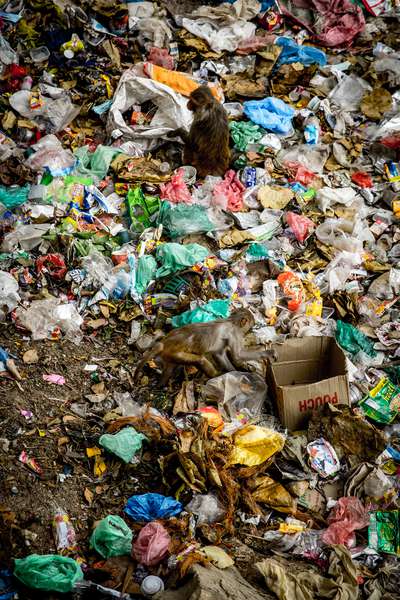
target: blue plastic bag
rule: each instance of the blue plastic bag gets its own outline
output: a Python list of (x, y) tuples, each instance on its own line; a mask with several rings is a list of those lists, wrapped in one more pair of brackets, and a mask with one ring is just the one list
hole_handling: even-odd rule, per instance
[(312, 46), (298, 45), (293, 39), (286, 37), (279, 37), (275, 40), (275, 44), (282, 47), (282, 51), (277, 60), (274, 68), (276, 69), (285, 64), (289, 64), (297, 62), (301, 63), (305, 66), (309, 66), (313, 64), (317, 64), (324, 67), (327, 63), (327, 58), (325, 52)]
[(264, 99), (248, 101), (244, 102), (244, 113), (251, 121), (259, 125), (269, 131), (278, 134), (287, 135), (293, 130), (292, 121), (295, 111), (292, 107), (281, 100), (273, 97), (268, 97)]
[(204, 305), (191, 310), (186, 311), (178, 315), (174, 316), (171, 320), (172, 326), (175, 328), (181, 327), (188, 324), (210, 322), (219, 319), (223, 319), (229, 317), (230, 300), (223, 300), (217, 299), (210, 301)]
[(124, 512), (133, 519), (137, 521), (141, 521), (150, 522), (154, 520), (175, 516), (181, 513), (183, 509), (182, 504), (172, 497), (167, 497), (161, 494), (153, 493), (148, 493), (141, 495), (136, 495), (129, 498), (125, 507)]

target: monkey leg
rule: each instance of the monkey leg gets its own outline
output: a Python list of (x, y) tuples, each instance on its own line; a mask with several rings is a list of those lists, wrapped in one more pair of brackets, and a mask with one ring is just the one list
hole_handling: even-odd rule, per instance
[(163, 367), (163, 371), (161, 381), (162, 384), (165, 385), (168, 383), (172, 376), (174, 372), (175, 365), (171, 364), (173, 363), (168, 363)]
[(216, 369), (209, 359), (204, 356), (200, 356), (196, 354), (183, 351), (175, 353), (174, 358), (175, 362), (183, 364), (193, 365), (199, 368), (210, 378), (214, 377), (219, 374)]
[(221, 370), (224, 372), (234, 371), (235, 367), (229, 359), (226, 350), (225, 350), (220, 353), (213, 354), (213, 358), (217, 363)]

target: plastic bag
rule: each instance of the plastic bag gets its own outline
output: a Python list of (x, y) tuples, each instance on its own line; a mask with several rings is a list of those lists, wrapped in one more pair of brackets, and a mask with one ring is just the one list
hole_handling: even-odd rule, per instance
[(225, 210), (234, 211), (241, 211), (243, 208), (243, 194), (246, 188), (240, 181), (237, 176), (236, 172), (232, 170), (228, 170), (223, 180), (216, 184), (213, 191), (213, 197), (212, 201), (214, 206), (218, 206)]
[(305, 299), (305, 294), (302, 281), (297, 275), (291, 272), (284, 272), (279, 275), (277, 279), (279, 285), (284, 293), (285, 297), (289, 298), (287, 305), (290, 311), (294, 311), (298, 310)]
[(115, 156), (121, 153), (121, 150), (113, 146), (106, 146), (99, 144), (93, 153), (89, 151), (89, 146), (81, 146), (75, 151), (74, 156), (79, 160), (76, 169), (76, 173), (85, 176), (91, 176), (95, 182), (104, 179), (106, 176), (110, 167), (111, 163)]
[(79, 343), (82, 338), (82, 332), (80, 328), (84, 320), (78, 312), (74, 303), (61, 303), (60, 299), (51, 297), (44, 300), (34, 300), (27, 309), (20, 307), (17, 308), (16, 315), (20, 324), (32, 333), (32, 340), (39, 340), (49, 338), (55, 327), (59, 327), (69, 340), (75, 343)]
[(174, 70), (174, 58), (171, 56), (166, 48), (151, 47), (148, 56), (148, 61), (156, 65), (170, 70)]
[(152, 226), (155, 222), (157, 218), (157, 213), (160, 208), (160, 201), (158, 197), (146, 196), (144, 194), (139, 186), (129, 190), (126, 200), (131, 227), (133, 230), (141, 233), (144, 229)]
[(364, 95), (372, 90), (371, 86), (364, 80), (352, 74), (350, 76), (343, 74), (341, 79), (335, 88), (330, 92), (329, 97), (330, 100), (343, 110), (350, 112), (358, 110), (362, 99)]
[(133, 545), (132, 550), (132, 556), (141, 564), (148, 566), (154, 566), (158, 564), (167, 556), (169, 546), (171, 539), (166, 529), (159, 522), (152, 522), (143, 527)]
[[(21, 299), (18, 293), (19, 285), (15, 278), (6, 271), (0, 271), (0, 321), (4, 320), (7, 313), (10, 312), (17, 306)], [(6, 308), (6, 311), (3, 310)]]
[(288, 135), (293, 131), (292, 120), (296, 111), (292, 107), (281, 100), (273, 97), (268, 97), (262, 100), (254, 100), (244, 102), (244, 114), (253, 122), (267, 130), (277, 134)]
[(130, 555), (132, 546), (132, 541), (133, 535), (128, 526), (122, 518), (116, 515), (109, 515), (100, 521), (93, 532), (90, 539), (90, 547), (95, 549), (103, 558), (109, 558), (115, 556)]
[(225, 516), (225, 509), (214, 494), (198, 494), (193, 496), (192, 500), (186, 505), (185, 509), (197, 516), (197, 525), (206, 524), (211, 524), (219, 521)]
[(209, 218), (206, 207), (195, 204), (189, 205), (181, 204), (172, 206), (168, 202), (164, 201), (161, 205), (157, 223), (163, 225), (163, 231), (173, 239), (194, 233), (206, 232), (214, 231), (215, 226)]
[(325, 163), (330, 155), (330, 150), (328, 145), (318, 144), (299, 144), (287, 149), (285, 148), (280, 151), (277, 156), (278, 162), (284, 166), (289, 165), (289, 169), (292, 163), (302, 165), (309, 171), (315, 173), (322, 173)]
[(259, 141), (263, 137), (265, 133), (264, 129), (257, 125), (251, 122), (241, 121), (232, 121), (229, 126), (232, 139), (233, 139), (235, 148), (243, 152), (246, 151), (248, 145), (255, 142)]
[(142, 255), (138, 260), (136, 275), (135, 288), (138, 294), (141, 295), (146, 292), (149, 283), (156, 278), (157, 264), (155, 258), (151, 255)]
[(52, 279), (60, 280), (64, 278), (67, 271), (64, 258), (61, 254), (48, 254), (39, 257), (36, 261), (36, 269), (38, 274), (45, 272), (49, 274)]
[(382, 378), (378, 383), (360, 403), (359, 405), (366, 416), (379, 423), (387, 424), (392, 422), (396, 418), (400, 411), (400, 387), (395, 385), (387, 378)]
[(71, 172), (75, 164), (75, 159), (71, 151), (65, 149), (59, 139), (54, 134), (50, 134), (43, 137), (35, 144), (32, 147), (35, 152), (26, 160), (26, 165), (34, 171), (41, 171), (48, 170), (53, 177), (64, 176)]
[(336, 475), (340, 469), (340, 462), (334, 449), (329, 442), (322, 438), (320, 438), (307, 444), (307, 451), (309, 455), (311, 467), (319, 473), (320, 477), (325, 478)]
[[(113, 103), (108, 114), (107, 130), (110, 135), (115, 129), (121, 131), (125, 139), (132, 140), (141, 153), (147, 152), (160, 145), (168, 133), (179, 128), (189, 131), (193, 116), (191, 112), (187, 107), (187, 99), (166, 85), (150, 79), (143, 73), (143, 64), (137, 64), (132, 68), (127, 70), (122, 74), (113, 98)], [(156, 111), (149, 125), (139, 127), (132, 127), (125, 122), (124, 114), (134, 105), (141, 105), (150, 101), (156, 106)]]
[(30, 187), (28, 184), (23, 187), (21, 186), (7, 186), (7, 187), (0, 185), (0, 204), (4, 205), (8, 209), (12, 209), (26, 202), (29, 194)]
[(223, 319), (229, 317), (230, 304), (230, 300), (221, 300), (218, 299), (210, 301), (204, 305), (195, 308), (195, 309), (186, 311), (173, 317), (171, 321), (173, 327), (176, 328), (193, 323), (201, 323), (210, 322), (219, 319)]
[(331, 511), (328, 517), (329, 527), (322, 533), (322, 541), (327, 544), (340, 544), (350, 548), (355, 545), (355, 536), (354, 531), (365, 528), (369, 523), (369, 514), (359, 499), (355, 497), (341, 497)]
[(144, 521), (149, 522), (158, 519), (163, 519), (179, 515), (183, 509), (182, 504), (172, 497), (167, 497), (161, 494), (155, 493), (147, 493), (141, 495), (131, 496), (128, 500), (124, 510), (126, 514), (136, 521)]
[(239, 464), (249, 466), (253, 466), (260, 465), (277, 452), (281, 451), (285, 442), (285, 436), (272, 429), (254, 425), (249, 425), (235, 433), (233, 438), (234, 446), (229, 461), (230, 464)]
[(187, 185), (183, 178), (184, 174), (184, 169), (178, 169), (171, 178), (171, 181), (160, 185), (160, 195), (161, 199), (166, 200), (172, 203), (177, 204), (182, 203), (187, 204), (191, 204), (193, 200)]
[(65, 593), (71, 592), (76, 582), (83, 579), (83, 573), (79, 564), (71, 558), (57, 555), (41, 555), (33, 554), (21, 559), (15, 559), (15, 563), (14, 576), (18, 578), (22, 583), (28, 587), (41, 590)]
[(132, 427), (127, 427), (115, 434), (103, 434), (99, 439), (99, 444), (108, 451), (122, 459), (126, 463), (131, 462), (134, 456), (141, 450), (143, 441), (148, 439), (143, 434), (139, 433)]
[(157, 247), (156, 256), (157, 260), (162, 263), (158, 269), (156, 275), (158, 277), (163, 277), (171, 274), (202, 261), (209, 255), (209, 250), (198, 244), (191, 244), (165, 243)]
[(267, 397), (267, 386), (263, 377), (256, 373), (232, 371), (211, 379), (203, 387), (201, 393), (206, 402), (217, 403), (219, 411), (224, 420), (232, 420), (237, 418), (238, 414), (244, 415), (248, 419), (253, 419), (260, 415), (265, 401)]
[(275, 64), (275, 68), (282, 66), (280, 65), (295, 63), (301, 63), (305, 66), (309, 66), (313, 64), (317, 64), (324, 67), (327, 63), (327, 58), (325, 52), (312, 46), (303, 45), (299, 45), (292, 39), (288, 37), (277, 37), (275, 41), (276, 45), (282, 48), (282, 50)]
[(373, 347), (373, 345), (363, 333), (353, 326), (338, 319), (337, 323), (336, 334), (335, 333), (336, 340), (343, 349), (354, 355), (361, 351), (363, 351), (371, 357), (376, 357), (376, 352)]
[(289, 211), (286, 215), (286, 221), (290, 228), (293, 232), (297, 240), (302, 243), (310, 236), (315, 226), (312, 220), (302, 215), (299, 215), (293, 212)]

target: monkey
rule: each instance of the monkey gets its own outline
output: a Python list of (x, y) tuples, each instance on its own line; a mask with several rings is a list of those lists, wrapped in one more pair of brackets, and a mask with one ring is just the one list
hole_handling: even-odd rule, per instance
[(221, 319), (211, 322), (190, 324), (170, 332), (161, 340), (156, 342), (152, 348), (144, 354), (135, 371), (133, 381), (137, 381), (139, 374), (148, 360), (154, 359), (160, 363), (163, 371), (162, 381), (164, 385), (168, 382), (176, 369), (176, 365), (194, 365), (210, 378), (217, 376), (218, 372), (215, 363), (223, 373), (241, 368), (246, 361), (264, 358), (275, 359), (275, 351), (262, 348), (252, 349), (244, 348), (244, 336), (255, 324), (254, 317), (248, 309), (240, 309), (226, 319)]
[(181, 129), (171, 132), (171, 135), (179, 135), (185, 143), (183, 159), (185, 164), (194, 166), (200, 179), (204, 178), (208, 175), (224, 176), (229, 167), (230, 160), (228, 116), (224, 108), (213, 96), (208, 86), (204, 85), (194, 90), (190, 95), (187, 106), (194, 114), (192, 125), (188, 134)]

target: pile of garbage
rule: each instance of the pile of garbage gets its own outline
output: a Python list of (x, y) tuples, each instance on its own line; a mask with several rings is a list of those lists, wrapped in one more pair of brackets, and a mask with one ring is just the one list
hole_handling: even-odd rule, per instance
[[(61, 597), (84, 598), (242, 599), (398, 598), (400, 542), (400, 31), (398, 1), (247, 0), (198, 2), (7, 0), (0, 5), (1, 130), (0, 135), (0, 334), (2, 495), (0, 525), (5, 543), (0, 559), (0, 599)], [(203, 90), (223, 117), (214, 130), (206, 116), (200, 129), (204, 140), (221, 135), (221, 149), (193, 146), (196, 90)], [(17, 506), (41, 499), (40, 515), (21, 515)], [(211, 166), (212, 156), (223, 165), (224, 151), (230, 163), (219, 175)], [(222, 138), (226, 117), (229, 130), (229, 153)]]

